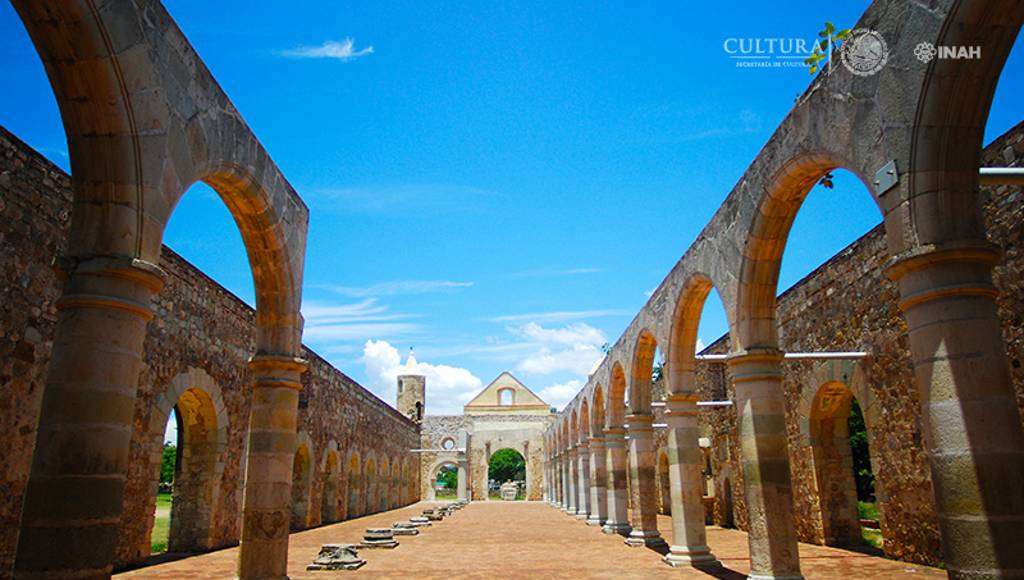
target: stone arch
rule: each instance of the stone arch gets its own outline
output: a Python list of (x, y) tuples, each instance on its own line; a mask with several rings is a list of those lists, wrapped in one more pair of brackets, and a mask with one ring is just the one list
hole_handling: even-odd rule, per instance
[(629, 408), (631, 413), (638, 414), (650, 414), (652, 399), (652, 374), (656, 350), (658, 345), (654, 335), (651, 331), (645, 329), (640, 332), (634, 347), (629, 385)]
[(590, 436), (595, 437), (601, 437), (605, 426), (605, 404), (602, 386), (598, 384), (595, 389), (593, 394), (592, 415), (590, 419), (590, 425), (591, 429)]
[(365, 461), (363, 471), (363, 488), (365, 509), (363, 513), (368, 514), (376, 513), (378, 509), (377, 503), (379, 482), (378, 481), (378, 466), (375, 456), (371, 451), (368, 455)]
[(328, 524), (339, 520), (338, 493), (340, 474), (340, 462), (336, 442), (331, 440), (325, 449), (321, 462), (321, 524)]
[[(184, 443), (179, 449), (179, 460), (176, 470), (168, 548), (171, 552), (188, 552), (212, 549), (212, 528), (219, 505), (220, 486), (225, 464), (229, 419), (220, 387), (203, 369), (191, 367), (170, 381), (162, 394), (158, 396), (147, 429), (150, 448), (150, 472), (153, 476), (151, 505), (154, 516), (162, 455), (162, 444), (168, 419), (172, 410), (177, 409), (179, 441)], [(151, 551), (151, 538), (154, 520), (151, 516), (145, 539), (138, 549), (138, 556), (148, 556)]]
[(376, 511), (385, 511), (388, 509), (390, 488), (390, 463), (388, 457), (385, 455), (381, 457), (378, 467), (377, 482), (377, 500), (375, 504)]
[[(494, 479), (490, 471), (493, 458), (500, 452), (506, 451), (510, 451), (516, 454), (522, 460), (523, 466), (523, 481), (525, 485), (529, 482), (528, 475), (531, 468), (530, 461), (527, 454), (521, 448), (517, 448), (509, 445), (499, 445), (487, 458), (485, 481), (489, 481)], [(497, 481), (500, 484), (505, 482)]]
[(668, 394), (696, 397), (697, 386), (694, 374), (696, 362), (695, 353), (697, 346), (699, 325), (705, 302), (713, 287), (710, 277), (695, 272), (685, 283), (676, 303), (672, 319), (668, 351), (668, 385), (667, 390)]
[(459, 471), (457, 463), (449, 459), (438, 459), (431, 467), (428, 473), (430, 473), (430, 480), (428, 501), (436, 501), (436, 482), (441, 470), (447, 467), (453, 468), (457, 475)]
[(293, 459), (291, 495), (292, 501), (290, 526), (291, 530), (302, 530), (309, 526), (311, 488), (313, 476), (313, 464), (315, 455), (311, 439), (306, 432), (299, 432), (297, 439), (297, 444)]
[(580, 404), (579, 423), (579, 441), (582, 443), (586, 443), (591, 434), (590, 415), (590, 407), (588, 402), (585, 397)]
[[(152, 298), (163, 286), (164, 275), (158, 266), (164, 230), (176, 203), (192, 183), (205, 180), (222, 196), (243, 234), (256, 287), (256, 348), (252, 366), (255, 383), (299, 388), (302, 319), (299, 313), (308, 211), (159, 1), (97, 3), (91, 0), (51, 3), (17, 0), (13, 3), (45, 67), (61, 113), (72, 168), (73, 206), (65, 253), (58, 262), (65, 275), (43, 406), (40, 410), (32, 470), (26, 492), (15, 566), (20, 573), (41, 572), (71, 576), (109, 575), (118, 538), (114, 530), (123, 505), (123, 481), (132, 429), (130, 413), (109, 413), (98, 424), (91, 405), (69, 405), (63, 385), (76, 383), (76, 396), (105, 408), (120, 409), (134, 400), (147, 321), (152, 317)], [(250, 435), (266, 448), (253, 447), (245, 494), (248, 499), (288, 482), (284, 472), (270, 467), (286, 460), (294, 436), (269, 425), (281, 412), (294, 419), (296, 393), (278, 397), (279, 409), (252, 416)], [(285, 559), (255, 555), (256, 546), (286, 546), (287, 528), (280, 519), (287, 499), (279, 493), (278, 504), (246, 508), (242, 534), (261, 532), (243, 540), (239, 567), (241, 575), (281, 575)], [(87, 538), (93, 549), (69, 554), (56, 564), (50, 556), (54, 537)], [(92, 482), (91, 494), (108, 500), (72, 505), (55, 498), (75, 493), (83, 475)], [(80, 462), (68, 463), (64, 458), (78, 455)], [(88, 465), (87, 473), (70, 471)]]
[(516, 392), (514, 388), (502, 388), (497, 391), (498, 403), (501, 406), (510, 406), (515, 405), (515, 398)]
[(825, 174), (838, 168), (848, 168), (862, 183), (866, 183), (863, 175), (835, 155), (827, 152), (801, 152), (777, 167), (774, 174), (765, 181), (764, 194), (757, 202), (757, 212), (746, 235), (744, 252), (740, 270), (735, 314), (736, 322), (729, 328), (736, 336), (733, 347), (745, 350), (762, 348), (777, 349), (778, 341), (775, 319), (777, 285), (782, 258), (791, 226), (804, 200), (813, 187)]
[(567, 442), (571, 446), (577, 444), (579, 440), (579, 432), (580, 432), (577, 415), (577, 411), (574, 407), (571, 411), (570, 418), (568, 436)]
[(624, 421), (626, 386), (626, 381), (625, 374), (620, 363), (616, 362), (612, 367), (608, 391), (606, 419), (606, 428), (620, 428), (624, 425)]
[(360, 501), (362, 497), (362, 485), (363, 479), (360, 453), (353, 449), (349, 454), (346, 464), (346, 490), (347, 494), (346, 501), (346, 519), (350, 519), (362, 515), (362, 510), (360, 505)]
[(668, 452), (663, 448), (658, 454), (656, 474), (658, 493), (659, 513), (667, 515), (671, 515), (671, 504), (669, 474)]

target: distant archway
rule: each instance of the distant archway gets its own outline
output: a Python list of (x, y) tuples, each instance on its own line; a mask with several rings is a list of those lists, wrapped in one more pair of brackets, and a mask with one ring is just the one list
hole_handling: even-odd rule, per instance
[[(510, 481), (517, 484), (519, 488), (516, 499), (522, 499), (524, 494), (526, 482), (526, 461), (522, 453), (514, 449), (508, 448), (503, 448), (492, 454), (488, 462), (488, 483), (492, 488), (495, 484), (499, 486)], [(489, 492), (489, 497), (498, 492)]]
[(362, 515), (360, 505), (362, 476), (361, 461), (359, 453), (353, 452), (349, 458), (347, 469), (347, 502), (346, 517), (349, 519)]
[(454, 499), (457, 497), (458, 481), (458, 469), (457, 465), (451, 462), (443, 462), (437, 466), (432, 476), (431, 495), (431, 499), (440, 500)]
[(325, 453), (323, 465), (322, 474), (321, 513), (321, 524), (333, 523), (339, 519), (338, 512), (338, 493), (339, 463), (336, 449), (329, 448)]
[(725, 528), (735, 528), (734, 505), (732, 483), (727, 477), (723, 484), (723, 491), (721, 508), (722, 512), (722, 517), (721, 526)]
[(657, 466), (657, 478), (658, 482), (660, 514), (671, 515), (671, 502), (669, 476), (669, 471), (668, 456), (667, 452), (663, 451), (659, 454)]
[(375, 459), (371, 457), (366, 460), (364, 471), (363, 487), (365, 508), (364, 514), (377, 513), (378, 482), (377, 473), (377, 467)]
[[(309, 514), (309, 494), (311, 483), (312, 462), (309, 444), (305, 442), (300, 442), (296, 450), (293, 461), (292, 482), (292, 503), (291, 530), (302, 530), (308, 526)], [(299, 434), (301, 439), (303, 434)]]

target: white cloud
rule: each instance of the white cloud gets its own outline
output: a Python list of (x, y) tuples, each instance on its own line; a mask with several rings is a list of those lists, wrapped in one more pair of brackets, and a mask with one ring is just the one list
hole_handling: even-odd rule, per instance
[(292, 49), (284, 50), (277, 53), (283, 56), (292, 58), (333, 59), (347, 61), (374, 53), (374, 46), (368, 46), (359, 50), (354, 49), (354, 39), (348, 38), (341, 41), (326, 41), (318, 46), (300, 46)]
[(546, 375), (564, 371), (585, 377), (603, 356), (600, 347), (607, 342), (605, 335), (599, 330), (584, 323), (574, 323), (558, 328), (546, 328), (534, 322), (514, 328), (509, 328), (510, 332), (524, 338), (534, 345), (534, 350), (519, 362), (516, 368), (527, 373)]
[(506, 323), (510, 323), (527, 321), (540, 322), (563, 322), (571, 320), (576, 320), (601, 317), (629, 315), (631, 313), (627, 310), (609, 309), (601, 310), (565, 311), (558, 311), (538, 313), (531, 313), (499, 316), (487, 319), (489, 322)]
[(471, 282), (440, 280), (402, 280), (385, 282), (363, 287), (357, 287), (319, 284), (314, 287), (326, 289), (339, 294), (356, 298), (361, 298), (398, 295), (403, 294), (418, 294), (448, 291), (471, 287), (475, 284)]
[(466, 369), (445, 365), (435, 365), (418, 361), (412, 369), (404, 365), (397, 349), (385, 340), (368, 340), (364, 347), (363, 361), (370, 384), (369, 389), (389, 403), (394, 403), (397, 376), (401, 374), (420, 374), (425, 376), (427, 382), (426, 407), (428, 414), (460, 414), (465, 403), (483, 387), (482, 381)]
[(555, 384), (542, 389), (538, 394), (545, 401), (558, 409), (562, 408), (583, 388), (583, 384), (580, 380), (572, 379), (563, 383)]
[(389, 312), (387, 306), (379, 304), (375, 298), (369, 298), (352, 304), (333, 304), (315, 301), (306, 302), (301, 310), (306, 321), (303, 339), (320, 344), (315, 345), (331, 351), (338, 346), (329, 343), (335, 341), (362, 340), (384, 336), (391, 338), (413, 335), (421, 331), (421, 325), (407, 321), (414, 315)]

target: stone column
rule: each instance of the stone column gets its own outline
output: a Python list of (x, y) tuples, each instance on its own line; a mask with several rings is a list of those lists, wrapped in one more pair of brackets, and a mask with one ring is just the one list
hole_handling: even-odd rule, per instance
[(627, 452), (625, 442), (625, 430), (620, 427), (613, 427), (605, 430), (605, 444), (607, 451), (607, 518), (602, 528), (603, 532), (607, 534), (618, 534), (626, 536), (631, 532), (628, 516), (627, 489)]
[(552, 478), (552, 486), (553, 494), (550, 502), (554, 507), (558, 507), (560, 503), (560, 477), (558, 471), (558, 455), (552, 454), (550, 463), (549, 464), (549, 468)]
[(699, 445), (699, 435), (697, 397), (693, 395), (671, 394), (666, 401), (666, 421), (668, 425), (668, 452), (672, 526), (673, 532), (670, 552), (663, 561), (672, 566), (716, 566), (720, 565), (707, 546), (704, 508), (701, 495), (705, 486), (702, 472), (703, 458)]
[(575, 515), (578, 508), (578, 495), (577, 486), (578, 478), (577, 449), (575, 445), (569, 447), (566, 459), (567, 499), (566, 505), (564, 511), (570, 515)]
[(566, 501), (565, 497), (566, 493), (565, 471), (564, 467), (565, 459), (565, 453), (564, 450), (559, 452), (556, 459), (555, 468), (558, 486), (558, 497), (557, 506), (560, 511), (566, 506)]
[(997, 294), (990, 273), (1000, 254), (990, 245), (949, 244), (946, 248), (904, 256), (890, 268), (888, 275), (899, 282), (901, 305), (907, 324), (915, 375), (922, 405), (922, 422), (943, 543), (943, 559), (952, 578), (997, 578), (1024, 575), (1024, 553), (1021, 536), (1024, 525), (1024, 440), (995, 300)]
[(653, 441), (653, 417), (649, 414), (632, 414), (627, 417), (630, 448), (630, 473), (634, 486), (636, 502), (634, 506), (634, 527), (626, 541), (629, 546), (664, 547), (666, 543), (657, 530), (657, 489), (655, 483), (655, 453)]
[(56, 305), (58, 313), (29, 479), (24, 498), (14, 575), (20, 578), (109, 577), (118, 537), (137, 389), (147, 322), (152, 318), (151, 299), (163, 286), (164, 273), (155, 265), (125, 257), (97, 257), (78, 263), (72, 270)]
[(238, 565), (238, 577), (243, 580), (254, 579), (287, 578), (287, 560), (293, 462), (297, 439), (297, 416), (298, 396), (301, 389), (300, 375), (306, 368), (306, 362), (295, 357), (257, 354), (250, 361), (254, 384), (249, 429), (248, 456), (244, 487), (243, 520)]
[(577, 504), (576, 518), (586, 520), (590, 511), (590, 487), (589, 478), (590, 474), (589, 461), (590, 455), (588, 442), (579, 443), (577, 450), (577, 470), (578, 474), (577, 483), (577, 489), (578, 497)]
[(606, 480), (607, 476), (606, 469), (606, 451), (603, 437), (592, 437), (589, 444), (590, 454), (590, 515), (587, 520), (587, 525), (602, 526), (607, 520), (607, 493)]
[(457, 499), (462, 500), (467, 500), (469, 499), (467, 491), (468, 489), (468, 461), (465, 459), (461, 459), (458, 464), (457, 483)]
[(748, 540), (751, 559), (751, 578), (802, 579), (793, 520), (793, 509), (781, 368), (783, 353), (774, 349), (761, 349), (730, 357), (729, 366), (734, 388), (741, 446), (741, 467), (744, 475), (745, 493), (749, 521)]

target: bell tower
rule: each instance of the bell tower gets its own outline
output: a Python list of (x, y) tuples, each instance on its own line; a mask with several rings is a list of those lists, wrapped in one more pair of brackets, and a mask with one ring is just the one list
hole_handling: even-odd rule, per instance
[(411, 349), (402, 374), (397, 377), (397, 410), (418, 424), (422, 423), (425, 410), (425, 396), (426, 376), (417, 373), (418, 364), (415, 358), (413, 350)]

